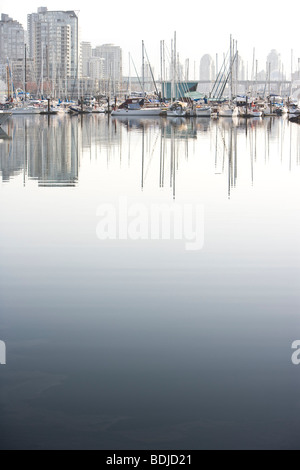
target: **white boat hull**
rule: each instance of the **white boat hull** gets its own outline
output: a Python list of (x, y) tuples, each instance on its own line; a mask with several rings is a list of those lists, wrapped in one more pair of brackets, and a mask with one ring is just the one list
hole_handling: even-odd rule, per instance
[(178, 111), (178, 112), (174, 110), (175, 111), (167, 111), (167, 117), (184, 117), (186, 116), (186, 112), (184, 111), (185, 112), (181, 111)]
[(210, 117), (211, 115), (211, 108), (209, 107), (204, 107), (202, 108), (196, 108), (196, 117)]
[(219, 117), (234, 117), (238, 116), (238, 109), (236, 108), (230, 109), (232, 108), (226, 108), (222, 109), (222, 107), (219, 111)]
[(290, 108), (288, 112), (289, 114), (296, 115), (300, 115), (300, 109), (298, 108), (293, 108), (295, 109)]
[(239, 111), (239, 116), (244, 118), (261, 117), (262, 117), (263, 113), (263, 112), (256, 108), (249, 108), (241, 107)]
[(13, 115), (30, 114), (40, 114), (40, 112), (44, 109), (40, 108), (29, 107), (26, 107), (22, 108), (13, 108), (11, 111)]

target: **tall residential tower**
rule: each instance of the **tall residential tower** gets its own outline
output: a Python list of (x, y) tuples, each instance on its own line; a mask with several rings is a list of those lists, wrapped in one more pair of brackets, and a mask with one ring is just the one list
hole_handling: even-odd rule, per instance
[(5, 79), (7, 66), (9, 66), (10, 72), (12, 75), (12, 79), (18, 84), (23, 81), (24, 77), (22, 72), (24, 55), (24, 30), (22, 25), (18, 22), (14, 20), (6, 14), (1, 14), (0, 27), (0, 78)]
[(73, 82), (79, 78), (78, 18), (75, 11), (50, 11), (45, 7), (39, 7), (37, 13), (28, 14), (28, 38), (29, 54), (33, 59), (37, 82), (47, 84), (48, 88), (45, 92), (56, 90), (61, 92), (70, 88), (72, 79)]

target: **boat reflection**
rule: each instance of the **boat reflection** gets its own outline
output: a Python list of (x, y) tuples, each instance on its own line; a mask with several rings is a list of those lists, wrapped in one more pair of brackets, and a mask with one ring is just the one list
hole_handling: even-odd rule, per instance
[(39, 187), (74, 187), (80, 184), (80, 171), (81, 163), (90, 161), (90, 165), (101, 166), (102, 173), (111, 170), (108, 178), (122, 177), (129, 172), (135, 179), (139, 173), (141, 191), (150, 186), (167, 191), (171, 197), (176, 198), (176, 186), (189, 190), (192, 178), (196, 189), (195, 175), (205, 170), (218, 177), (222, 175), (227, 182), (227, 196), (231, 197), (232, 192), (238, 185), (238, 167), (249, 168), (247, 176), (254, 185), (256, 167), (260, 161), (267, 165), (272, 163), (272, 154), (280, 156), (282, 166), (288, 160), (289, 168), (300, 163), (300, 135), (299, 126), (292, 126), (288, 119), (275, 117), (245, 119), (237, 118), (212, 120), (208, 118), (186, 119), (180, 117), (169, 120), (163, 117), (119, 117), (118, 119), (103, 115), (83, 116), (21, 116), (7, 121), (6, 131), (0, 130), (0, 168), (3, 181), (8, 182), (23, 173), (22, 183), (26, 186), (28, 180), (36, 180)]

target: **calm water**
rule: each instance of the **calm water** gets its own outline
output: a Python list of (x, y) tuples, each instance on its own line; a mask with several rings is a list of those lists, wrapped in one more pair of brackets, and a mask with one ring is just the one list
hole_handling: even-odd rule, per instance
[[(56, 448), (143, 449), (300, 448), (300, 366), (291, 364), (292, 342), (300, 337), (299, 307), (300, 229), (300, 127), (283, 118), (243, 121), (197, 119), (188, 121), (178, 119), (116, 120), (100, 115), (77, 117), (18, 116), (8, 121), (0, 132), (0, 308), (0, 339), (6, 342), (8, 364), (0, 366), (0, 448), (36, 449)], [(187, 236), (151, 237), (151, 211), (154, 205), (187, 213), (198, 208), (202, 215), (197, 227), (204, 243), (196, 249), (188, 249)], [(108, 239), (98, 234), (104, 210), (109, 210), (112, 218), (107, 222)]]

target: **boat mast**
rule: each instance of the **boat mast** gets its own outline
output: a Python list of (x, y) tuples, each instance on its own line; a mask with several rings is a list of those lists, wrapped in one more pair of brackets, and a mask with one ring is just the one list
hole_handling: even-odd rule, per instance
[(173, 103), (174, 91), (174, 56), (173, 43), (173, 39), (171, 39), (171, 104)]
[(162, 49), (162, 39), (160, 42), (160, 68), (161, 84), (161, 98), (163, 94), (163, 66)]
[(43, 60), (43, 43), (42, 43), (41, 60), (41, 97), (43, 100), (43, 69), (44, 65)]
[(230, 35), (230, 68), (229, 72), (230, 76), (229, 89), (229, 104), (231, 104), (232, 98), (232, 35)]
[(165, 98), (165, 93), (166, 83), (165, 85), (166, 79), (166, 71), (165, 54), (165, 43), (163, 39), (163, 73), (164, 89), (164, 94), (163, 98)]
[(271, 90), (270, 78), (271, 72), (271, 64), (269, 61), (268, 66), (268, 86), (269, 96), (270, 98)]
[(131, 96), (131, 56), (129, 51), (129, 53), (129, 78), (128, 83), (129, 87), (127, 88), (129, 88), (128, 93), (129, 91), (129, 96)]
[(144, 67), (145, 69), (144, 62), (145, 59), (144, 54), (144, 42), (142, 39), (142, 90), (145, 95), (145, 72)]
[(256, 64), (255, 79), (255, 83), (256, 97), (258, 97), (258, 86), (257, 82), (258, 76), (258, 61), (256, 58)]
[(175, 95), (175, 101), (177, 97), (177, 93), (176, 78), (177, 67), (176, 54), (176, 30), (174, 33), (174, 73)]
[(152, 67), (151, 67), (149, 59), (146, 48), (144, 48), (144, 49), (146, 56), (149, 69), (153, 83), (155, 88), (155, 93), (156, 91), (157, 96), (159, 96), (159, 94), (156, 83), (152, 69)]
[(24, 91), (23, 102), (25, 102), (27, 98), (27, 89), (26, 91), (27, 85), (27, 77), (26, 68), (27, 64), (26, 49), (26, 44), (23, 46), (25, 47), (24, 52)]
[(236, 45), (236, 52), (235, 69), (235, 96), (237, 96), (238, 92), (238, 81), (239, 75), (238, 77), (239, 63), (239, 56), (238, 54), (237, 39), (235, 43)]

